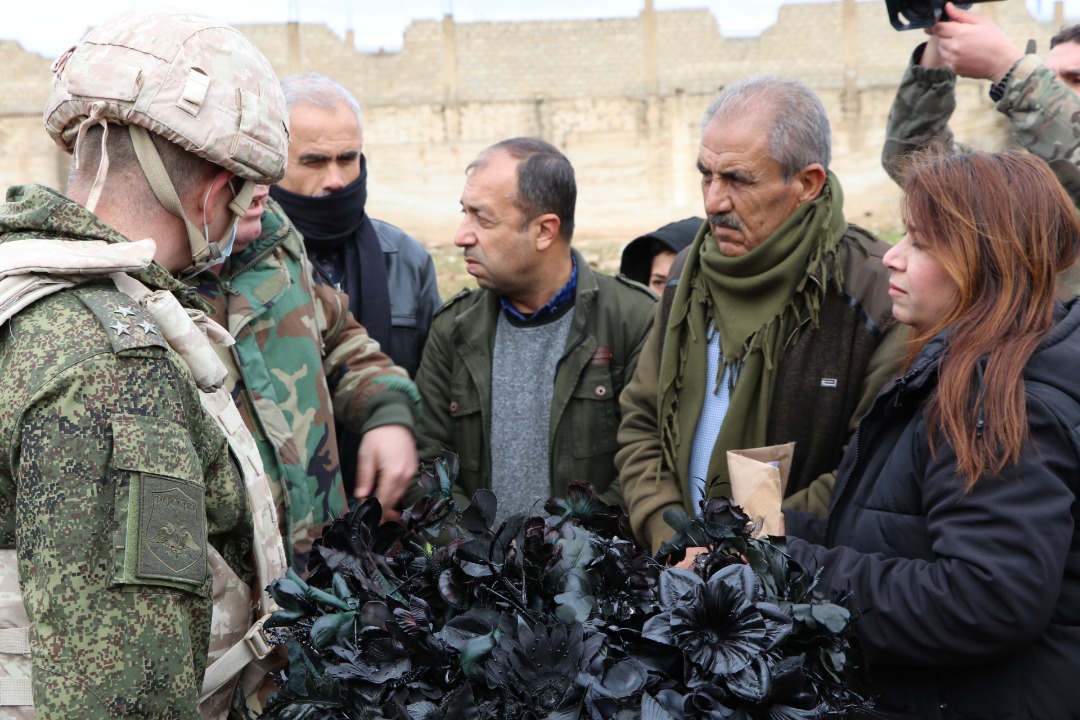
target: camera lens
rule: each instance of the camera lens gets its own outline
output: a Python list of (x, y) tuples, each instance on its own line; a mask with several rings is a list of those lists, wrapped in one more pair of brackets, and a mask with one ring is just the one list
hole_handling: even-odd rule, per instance
[[(944, 5), (947, 0), (909, 0), (904, 3), (901, 13), (908, 21), (917, 26), (928, 26), (945, 17)], [(954, 2), (955, 6), (960, 9), (967, 10), (971, 8), (972, 2)]]
[(906, 20), (917, 27), (925, 27), (933, 24), (943, 12), (944, 0), (908, 0), (902, 7), (900, 11)]

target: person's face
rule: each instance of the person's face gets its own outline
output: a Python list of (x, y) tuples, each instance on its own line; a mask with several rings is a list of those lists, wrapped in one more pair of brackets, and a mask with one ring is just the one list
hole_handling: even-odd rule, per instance
[(262, 231), (261, 218), (266, 206), (266, 200), (270, 187), (266, 185), (257, 185), (254, 191), (251, 205), (244, 217), (240, 219), (237, 229), (237, 233), (234, 245), (233, 253), (238, 253), (249, 245), (260, 236)]
[(753, 114), (745, 114), (737, 118), (725, 119), (714, 118), (708, 125), (702, 137), (697, 164), (701, 177), (704, 205), (711, 231), (723, 255), (736, 257), (744, 255), (757, 247), (769, 237), (801, 203), (803, 185), (794, 178), (785, 183), (780, 164), (770, 156), (766, 146), (770, 123)]
[(309, 103), (300, 102), (295, 105), (290, 114), (290, 139), (286, 174), (278, 185), (284, 189), (301, 195), (318, 197), (328, 195), (348, 185), (360, 176), (363, 135), (356, 114), (344, 103), (337, 103), (332, 110)]
[(1054, 47), (1048, 54), (1044, 63), (1050, 70), (1054, 72), (1058, 79), (1075, 93), (1080, 94), (1080, 43), (1072, 42), (1063, 42)]
[(468, 175), (461, 199), (463, 218), (455, 236), (455, 244), (462, 249), (467, 272), (475, 277), (480, 287), (512, 297), (515, 291), (528, 286), (537, 259), (531, 242), (532, 222), (523, 229), (523, 214), (514, 204), (517, 187), (517, 170), (519, 162), (504, 152), (496, 152)]
[(660, 250), (653, 256), (649, 279), (649, 286), (656, 294), (661, 295), (667, 282), (668, 274), (671, 266), (677, 254), (669, 250)]
[(920, 243), (918, 230), (909, 226), (907, 232), (901, 240), (886, 253), (883, 259), (884, 264), (890, 271), (889, 294), (893, 301), (893, 314), (898, 321), (911, 326), (919, 331), (928, 330), (945, 317), (955, 304), (958, 294), (958, 287), (939, 262)]

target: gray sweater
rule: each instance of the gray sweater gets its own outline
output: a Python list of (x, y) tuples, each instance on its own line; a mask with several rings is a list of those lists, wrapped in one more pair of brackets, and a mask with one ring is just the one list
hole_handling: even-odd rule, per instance
[(519, 512), (538, 511), (550, 494), (548, 450), (550, 417), (556, 366), (563, 354), (573, 316), (572, 310), (552, 321), (526, 325), (511, 323), (503, 313), (499, 314), (492, 360), (491, 417), (492, 489), (498, 500), (498, 520)]

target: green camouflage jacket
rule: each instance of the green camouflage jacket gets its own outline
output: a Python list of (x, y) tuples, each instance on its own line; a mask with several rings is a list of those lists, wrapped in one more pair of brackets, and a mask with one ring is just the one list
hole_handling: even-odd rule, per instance
[(261, 237), (223, 265), (219, 276), (207, 271), (196, 277), (198, 294), (215, 308), (215, 317), (236, 339), (232, 358), (224, 358), (230, 369), (230, 389), (257, 443), (277, 501), (293, 566), (303, 573), (312, 541), (320, 535), (323, 525), (340, 516), (346, 508), (335, 433), (335, 419), (358, 433), (381, 425), (400, 424), (413, 428), (419, 411), (419, 395), (403, 369), (393, 364), (348, 311), (348, 298), (326, 286), (314, 283), (301, 237), (276, 202), (268, 198)]
[[(1017, 64), (1007, 81), (1004, 95), (995, 107), (1009, 119), (1014, 139), (1027, 150), (1047, 161), (1076, 206), (1080, 208), (1080, 141), (1074, 119), (1080, 112), (1080, 97), (1066, 86), (1034, 55), (1026, 55)], [(947, 68), (927, 68), (917, 65), (924, 49), (925, 43), (916, 48), (902, 80), (889, 114), (881, 163), (892, 178), (897, 181), (902, 160), (913, 152), (937, 144), (952, 149), (954, 141), (948, 122), (956, 106), (955, 89), (957, 75)], [(1059, 277), (1059, 295), (1065, 298), (1080, 293), (1080, 266), (1073, 266)]]
[[(579, 272), (573, 317), (564, 354), (557, 367), (549, 428), (536, 428), (548, 434), (550, 467), (546, 469), (553, 495), (562, 496), (572, 480), (589, 480), (609, 503), (622, 503), (614, 462), (620, 416), (618, 397), (633, 372), (655, 314), (655, 295), (636, 282), (593, 272), (584, 258), (574, 250)], [(435, 316), (416, 380), (425, 409), (418, 428), (418, 450), (421, 461), (428, 464), (447, 449), (460, 455), (460, 473), (454, 488), (456, 501), (464, 508), (477, 489), (491, 487), (491, 392), (492, 358), (499, 304), (496, 293), (481, 289), (462, 292), (448, 301)], [(419, 485), (411, 487), (403, 502), (407, 506), (424, 495)]]
[[(1066, 86), (1034, 55), (1026, 55), (1017, 65), (1007, 81), (1005, 94), (995, 107), (1008, 118), (1016, 141), (1030, 152), (1047, 161), (1076, 204), (1080, 208), (1080, 143), (1073, 118), (1080, 112), (1080, 98)], [(889, 115), (882, 157), (883, 167), (896, 180), (899, 161), (917, 149), (939, 143), (951, 148), (954, 138), (947, 124), (956, 106), (955, 92), (956, 74), (947, 68), (924, 68), (917, 64), (924, 46), (920, 45), (916, 50), (902, 80)]]
[[(250, 581), (251, 520), (240, 480), (230, 461), (225, 439), (202, 407), (189, 371), (130, 299), (109, 282), (92, 282), (42, 298), (12, 318), (0, 333), (0, 548), (17, 548), (19, 580), (29, 618), (37, 718), (100, 718), (128, 714), (159, 718), (197, 718), (198, 696), (206, 664), (211, 620), (211, 577), (207, 562), (207, 542), (213, 544), (245, 581)], [(125, 238), (80, 206), (44, 187), (28, 186), (9, 189), (8, 203), (0, 206), (0, 254), (8, 241), (35, 238), (126, 242)], [(157, 264), (133, 275), (153, 289), (181, 290), (185, 288)]]

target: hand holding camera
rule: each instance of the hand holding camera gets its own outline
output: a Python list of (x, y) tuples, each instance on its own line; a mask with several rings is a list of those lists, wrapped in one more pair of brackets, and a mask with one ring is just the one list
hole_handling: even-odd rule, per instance
[(937, 22), (925, 30), (931, 37), (919, 64), (926, 67), (947, 66), (959, 76), (978, 79), (986, 79), (997, 84), (1024, 54), (1004, 33), (997, 25), (987, 18), (961, 9), (950, 2), (945, 4), (943, 10), (949, 22)]

